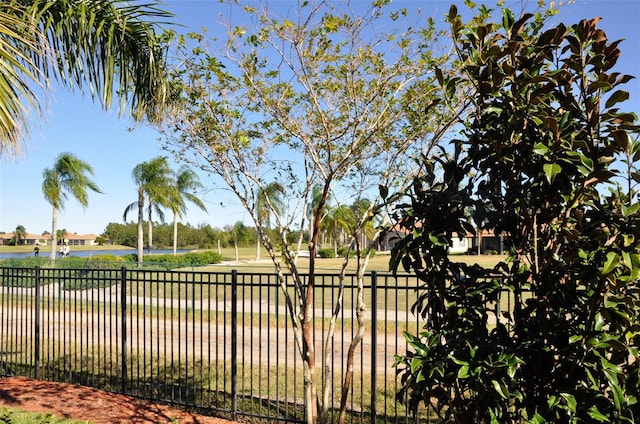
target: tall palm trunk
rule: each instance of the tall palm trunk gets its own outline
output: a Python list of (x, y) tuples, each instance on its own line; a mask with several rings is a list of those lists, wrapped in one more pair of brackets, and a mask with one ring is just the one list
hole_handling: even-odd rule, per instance
[(144, 192), (141, 190), (139, 190), (138, 201), (138, 218), (137, 235), (138, 239), (137, 244), (137, 248), (138, 266), (141, 266), (143, 261), (143, 254), (144, 232), (143, 228), (144, 214)]
[(177, 216), (174, 212), (173, 227), (173, 255), (177, 257), (177, 236), (178, 228), (177, 224), (178, 224)]
[(52, 243), (50, 255), (50, 260), (51, 262), (55, 262), (57, 251), (57, 216), (58, 212), (56, 207), (53, 207), (52, 218), (52, 238), (51, 243)]
[(153, 244), (153, 233), (152, 212), (152, 203), (150, 200), (149, 204), (148, 217), (147, 229), (148, 233), (148, 243), (147, 248), (148, 254), (151, 254), (151, 252)]

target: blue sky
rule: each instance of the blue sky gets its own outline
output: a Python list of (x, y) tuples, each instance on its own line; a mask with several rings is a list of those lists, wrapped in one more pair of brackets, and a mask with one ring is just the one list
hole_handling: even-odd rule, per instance
[[(122, 214), (127, 205), (136, 200), (136, 188), (130, 173), (137, 164), (163, 154), (156, 132), (143, 126), (136, 126), (132, 131), (129, 119), (119, 119), (114, 111), (105, 112), (88, 98), (68, 93), (62, 89), (54, 89), (45, 120), (32, 128), (30, 138), (25, 142), (23, 156), (16, 159), (0, 158), (0, 231), (11, 232), (19, 225), (23, 225), (29, 233), (40, 234), (44, 231), (51, 231), (51, 207), (43, 198), (41, 187), (43, 170), (51, 165), (61, 152), (71, 152), (91, 165), (95, 172), (95, 180), (104, 193), (91, 195), (88, 208), (84, 209), (72, 198), (67, 201), (65, 209), (59, 214), (58, 227), (72, 233), (102, 233), (109, 222), (122, 222)], [(600, 27), (605, 30), (611, 40), (625, 38), (621, 46), (622, 55), (616, 70), (639, 77), (625, 88), (631, 92), (631, 100), (624, 104), (625, 109), (640, 114), (640, 0), (577, 0), (574, 4), (563, 6), (560, 14), (554, 21), (572, 24), (583, 18), (601, 17)], [(203, 212), (194, 206), (190, 207), (183, 221), (195, 226), (205, 223), (217, 228), (241, 220), (249, 223), (248, 216), (237, 203), (231, 193), (221, 188), (213, 177), (200, 173), (201, 182), (209, 189), (201, 197), (209, 211)], [(203, 26), (214, 32), (220, 11), (222, 6), (215, 0), (175, 0), (164, 2), (177, 16), (177, 21), (187, 29), (198, 30)], [(442, 17), (449, 7), (450, 1), (415, 0), (393, 3), (404, 4), (409, 9), (420, 7), (425, 11), (433, 7), (435, 18)], [(517, 10), (522, 2), (513, 0), (513, 7)], [(281, 6), (288, 3), (284, 0), (273, 2)], [(130, 221), (137, 218), (131, 214)], [(537, 1), (529, 0), (532, 5)]]

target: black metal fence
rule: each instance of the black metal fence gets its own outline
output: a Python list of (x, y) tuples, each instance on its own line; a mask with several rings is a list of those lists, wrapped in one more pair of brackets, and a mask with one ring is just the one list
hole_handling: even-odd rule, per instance
[[(236, 419), (262, 418), (272, 421), (300, 422), (304, 419), (303, 365), (297, 350), (289, 312), (275, 274), (111, 269), (0, 268), (0, 374), (81, 384), (156, 401), (164, 401), (198, 409), (205, 413)], [(421, 327), (420, 318), (411, 313), (418, 284), (415, 276), (396, 276), (372, 272), (365, 277), (364, 301), (367, 306), (365, 336), (357, 348), (353, 383), (348, 405), (348, 422), (371, 423), (430, 422), (429, 410), (411, 414), (396, 398), (398, 382), (393, 364), (396, 355), (407, 352), (403, 332), (417, 333)], [(355, 275), (347, 275), (344, 297), (329, 355), (322, 357), (322, 344), (331, 324), (330, 320), (338, 290), (338, 274), (318, 274), (316, 280), (313, 320), (318, 367), (328, 361), (331, 385), (329, 396), (333, 414), (339, 403), (348, 347), (356, 331), (357, 284)]]

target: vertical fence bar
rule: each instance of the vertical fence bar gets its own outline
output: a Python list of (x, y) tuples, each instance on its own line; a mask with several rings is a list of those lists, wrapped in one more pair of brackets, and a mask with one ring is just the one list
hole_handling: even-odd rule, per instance
[(34, 356), (35, 368), (35, 378), (37, 381), (40, 377), (40, 289), (41, 285), (40, 280), (40, 267), (36, 265), (35, 272), (35, 300), (34, 333), (35, 340), (34, 341)]
[(120, 297), (121, 305), (121, 376), (122, 380), (121, 385), (122, 394), (127, 394), (127, 356), (126, 352), (127, 346), (127, 334), (126, 315), (127, 311), (126, 304), (126, 268), (122, 266), (121, 271), (120, 286), (121, 284), (121, 299)]
[(238, 281), (237, 270), (232, 270), (231, 301), (231, 412), (232, 420), (236, 422), (238, 413), (237, 406), (238, 395), (237, 390), (237, 338), (238, 334), (237, 321)]

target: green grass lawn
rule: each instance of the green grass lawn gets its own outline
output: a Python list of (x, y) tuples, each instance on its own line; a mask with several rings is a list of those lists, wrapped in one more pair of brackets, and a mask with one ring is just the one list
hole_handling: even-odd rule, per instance
[[(225, 262), (233, 262), (204, 268), (219, 272), (229, 271), (233, 269), (244, 272), (270, 272), (274, 270), (274, 266), (271, 262), (266, 250), (262, 250), (260, 262), (256, 262), (255, 245), (238, 249), (238, 262), (235, 261), (235, 250), (231, 248), (223, 248), (220, 252)], [(490, 268), (505, 257), (500, 255), (456, 255), (452, 259), (469, 264), (478, 264), (484, 267)], [(344, 262), (344, 258), (316, 258), (316, 272), (335, 272), (340, 270)], [(369, 260), (367, 271), (389, 272), (389, 258), (387, 254), (378, 253)], [(109, 245), (105, 246), (74, 246), (73, 250), (78, 251), (115, 250), (130, 249), (131, 247), (119, 245)], [(33, 252), (33, 246), (0, 246), (0, 253)], [(308, 270), (309, 258), (300, 257), (297, 264), (302, 271)], [(356, 258), (350, 258), (347, 270), (355, 272), (357, 265)], [(48, 246), (43, 246), (41, 250), (41, 256), (43, 251), (48, 252)]]
[[(240, 248), (238, 251), (238, 261), (235, 261), (235, 252), (233, 248), (224, 248), (220, 250), (221, 255), (226, 263), (212, 266), (210, 270), (220, 272), (229, 271), (233, 269), (244, 272), (256, 271), (263, 272), (265, 271), (270, 272), (274, 270), (274, 266), (264, 248), (261, 253), (261, 262), (256, 262), (255, 246), (250, 247)], [(491, 268), (506, 257), (503, 255), (454, 255), (452, 260), (470, 264), (477, 264), (486, 268)], [(340, 270), (344, 263), (344, 258), (316, 258), (315, 265), (317, 272), (335, 272)], [(377, 253), (370, 258), (366, 271), (390, 272), (389, 265), (390, 255), (383, 253)], [(308, 270), (309, 258), (299, 257), (297, 264), (298, 268), (302, 270)], [(350, 258), (347, 269), (354, 272), (357, 268), (357, 262), (355, 258)], [(283, 267), (287, 268), (282, 260)]]
[[(274, 265), (268, 261), (269, 257), (265, 254), (261, 255), (262, 260), (259, 264), (255, 262), (255, 248), (241, 256), (239, 261), (235, 263), (232, 249), (223, 249), (221, 252), (226, 261), (232, 261), (233, 263), (220, 264), (206, 268), (215, 271), (229, 271), (233, 269), (244, 272), (257, 271), (274, 271)], [(506, 257), (499, 255), (458, 255), (453, 257), (453, 260), (469, 264), (477, 264), (483, 267), (491, 268)], [(315, 264), (316, 272), (335, 272), (340, 270), (344, 263), (344, 258), (316, 258)], [(379, 253), (370, 258), (366, 271), (389, 272), (389, 264), (390, 256), (386, 254)], [(302, 270), (308, 270), (309, 258), (304, 258), (300, 257), (297, 263), (298, 268)], [(347, 268), (350, 271), (355, 271), (357, 267), (357, 263), (355, 258), (350, 258)]]

